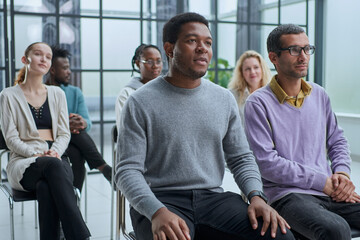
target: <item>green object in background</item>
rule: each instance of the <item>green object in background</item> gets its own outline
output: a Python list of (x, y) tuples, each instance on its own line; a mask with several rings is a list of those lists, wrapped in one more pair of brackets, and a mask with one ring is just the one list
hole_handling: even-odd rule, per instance
[[(218, 58), (218, 73), (217, 71), (218, 77), (218, 82), (217, 84), (225, 88), (227, 88), (227, 86), (232, 76), (232, 69), (229, 65), (229, 63), (228, 61), (224, 59)], [(206, 76), (210, 81), (215, 82), (215, 71), (213, 70), (209, 70)], [(215, 62), (213, 62), (209, 65), (209, 69), (215, 69)]]

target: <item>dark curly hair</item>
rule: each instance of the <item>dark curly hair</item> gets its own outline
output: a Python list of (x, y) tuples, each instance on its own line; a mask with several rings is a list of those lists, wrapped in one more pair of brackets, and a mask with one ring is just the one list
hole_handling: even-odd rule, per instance
[(282, 35), (291, 34), (296, 34), (305, 33), (304, 29), (297, 25), (293, 24), (285, 24), (279, 26), (272, 30), (267, 39), (267, 49), (268, 53), (273, 52), (277, 53), (278, 56), (282, 55), (281, 54), (282, 43), (281, 43), (280, 39)]
[(53, 54), (52, 60), (52, 64), (54, 64), (55, 59), (58, 58), (68, 58), (72, 55), (71, 54), (68, 50), (61, 48), (58, 46), (53, 45), (52, 47), (51, 45), (51, 47)]
[(209, 29), (209, 22), (202, 15), (192, 12), (188, 12), (186, 13), (182, 13), (177, 15), (173, 17), (164, 25), (163, 30), (163, 43), (164, 45), (167, 41), (168, 42), (172, 44), (176, 43), (179, 34), (182, 26), (183, 25), (189, 22), (199, 22), (205, 24)]

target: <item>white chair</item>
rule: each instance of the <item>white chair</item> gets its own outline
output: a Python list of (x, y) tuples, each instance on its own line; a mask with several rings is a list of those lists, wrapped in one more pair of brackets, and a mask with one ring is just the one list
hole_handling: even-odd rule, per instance
[[(118, 240), (120, 239), (121, 231), (126, 240), (136, 240), (135, 234), (134, 232), (130, 232), (130, 234), (126, 229), (126, 199), (122, 193), (118, 190), (116, 192), (116, 225), (115, 223), (116, 229), (116, 235), (115, 239)], [(114, 189), (114, 185), (115, 183), (114, 179), (116, 162), (116, 145), (118, 133), (117, 130), (116, 125), (114, 125), (111, 131), (112, 139), (112, 149), (113, 159), (112, 166), (113, 164), (112, 180), (113, 178), (112, 185), (112, 189)], [(113, 216), (114, 208), (113, 210), (114, 202), (114, 191), (112, 191), (111, 198), (111, 232), (110, 236), (112, 240), (113, 238)]]
[[(6, 171), (2, 168), (1, 164), (3, 156), (9, 152), (9, 150), (7, 147), (1, 129), (0, 131), (0, 168), (1, 172), (0, 183), (0, 188), (8, 199), (9, 203), (10, 217), (10, 230), (11, 240), (15, 240), (14, 221), (14, 211), (13, 213), (14, 206), (14, 202), (21, 202), (22, 206), (21, 215), (24, 216), (24, 207), (23, 203), (26, 201), (34, 201), (35, 205), (35, 229), (38, 229), (38, 220), (37, 205), (37, 201), (36, 192), (28, 192), (12, 189), (10, 185), (7, 180), (7, 175)], [(76, 196), (78, 205), (79, 207), (80, 201), (80, 191), (74, 187), (74, 192)]]
[[(0, 188), (3, 192), (7, 198), (9, 203), (10, 217), (10, 230), (11, 240), (15, 240), (14, 223), (14, 211), (13, 213), (14, 206), (14, 202), (20, 202), (22, 203), (21, 214), (23, 217), (24, 213), (24, 207), (23, 202), (26, 201), (33, 201), (36, 200), (36, 194), (33, 192), (18, 191), (11, 188), (10, 185), (7, 180), (7, 174), (4, 168), (3, 170), (1, 164), (4, 155), (9, 153), (9, 149), (7, 148), (1, 129), (0, 132), (0, 168), (1, 172), (0, 183)], [(37, 212), (37, 202), (35, 201), (35, 229), (39, 228), (38, 227)]]

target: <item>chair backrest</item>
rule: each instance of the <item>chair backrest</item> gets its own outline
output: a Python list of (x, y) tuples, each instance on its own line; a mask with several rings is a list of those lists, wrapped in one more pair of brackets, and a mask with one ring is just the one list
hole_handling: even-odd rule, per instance
[(352, 238), (355, 238), (360, 237), (360, 230), (359, 229), (351, 228), (351, 234)]
[[(355, 228), (352, 228), (351, 226), (351, 237), (354, 238), (360, 237), (360, 230)], [(308, 240), (307, 238), (298, 233), (293, 230), (292, 231), (292, 232), (296, 240)]]
[(8, 148), (5, 141), (3, 134), (2, 135), (2, 131), (0, 128), (0, 150), (4, 150), (2, 149), (8, 150)]
[(35, 191), (31, 192), (27, 192), (13, 189), (8, 182), (5, 182), (1, 184), (2, 191), (3, 190), (7, 191), (7, 194), (5, 195), (11, 196), (14, 202), (19, 202), (35, 200), (37, 199), (37, 196)]
[(118, 134), (117, 128), (115, 124), (112, 128), (111, 133), (112, 131), (112, 139), (113, 143), (116, 143), (117, 142)]
[(8, 152), (9, 152), (9, 150), (7, 146), (3, 135), (1, 129), (0, 130), (0, 182), (1, 184), (4, 180), (6, 183), (7, 179), (7, 174), (5, 170), (5, 169), (2, 168), (2, 156)]
[(14, 202), (21, 202), (26, 201), (35, 200), (37, 199), (36, 194), (35, 192), (31, 192), (19, 191), (11, 188), (10, 184), (7, 180), (7, 175), (5, 169), (1, 169), (1, 159), (3, 154), (9, 151), (8, 147), (7, 146), (3, 135), (1, 129), (0, 130), (0, 150), (3, 150), (0, 155), (0, 163), (1, 179), (0, 181), (1, 185), (1, 189), (5, 192), (3, 193), (7, 192), (6, 194), (7, 196), (12, 198)]

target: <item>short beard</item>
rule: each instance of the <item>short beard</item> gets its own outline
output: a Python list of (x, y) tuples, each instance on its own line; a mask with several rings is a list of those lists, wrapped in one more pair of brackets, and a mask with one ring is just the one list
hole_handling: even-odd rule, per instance
[(69, 85), (69, 82), (66, 82), (62, 81), (55, 77), (54, 79), (57, 84), (67, 86)]
[(187, 75), (194, 80), (196, 80), (203, 77), (206, 73), (206, 71), (204, 72), (198, 72), (191, 70), (193, 69), (188, 69), (188, 73)]
[(176, 69), (176, 71), (180, 72), (190, 78), (194, 80), (196, 80), (202, 77), (206, 74), (206, 71), (194, 71), (193, 69), (189, 68), (188, 67), (185, 71), (185, 64), (183, 64), (183, 61), (186, 61), (182, 59), (182, 55), (180, 54), (176, 54), (177, 58), (174, 59), (173, 65), (172, 67)]
[(299, 75), (295, 77), (302, 78), (303, 78), (307, 76), (308, 75), (308, 71), (307, 69), (305, 73), (304, 73), (297, 74)]

